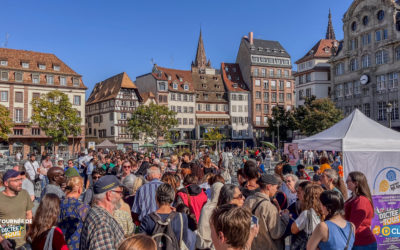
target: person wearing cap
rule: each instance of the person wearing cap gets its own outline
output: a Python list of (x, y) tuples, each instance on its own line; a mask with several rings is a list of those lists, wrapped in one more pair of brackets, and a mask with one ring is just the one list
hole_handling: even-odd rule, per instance
[(28, 193), (22, 189), (23, 176), (25, 173), (11, 169), (4, 173), (2, 180), (5, 187), (4, 191), (0, 193), (0, 229), (1, 227), (0, 244), (1, 248), (6, 250), (23, 246), (25, 244), (26, 224), (27, 220), (32, 220), (32, 211), (33, 203)]
[(56, 166), (61, 168), (62, 169), (66, 168), (65, 167), (64, 163), (64, 159), (62, 158), (58, 158), (57, 165)]
[(258, 236), (254, 240), (252, 244), (252, 249), (264, 249), (268, 245), (268, 249), (277, 250), (284, 249), (284, 241), (283, 236), (289, 221), (289, 215), (287, 211), (283, 212), (281, 216), (276, 206), (271, 201), (277, 191), (280, 184), (280, 180), (276, 176), (268, 174), (263, 174), (258, 180), (257, 182), (260, 187), (260, 191), (251, 196), (246, 199), (244, 206), (249, 208), (253, 214), (258, 218), (259, 228)]
[(93, 200), (93, 206), (89, 211), (84, 223), (81, 234), (80, 249), (117, 249), (120, 244), (124, 239), (124, 232), (120, 225), (113, 217), (114, 211), (120, 208), (120, 201), (123, 190), (117, 177), (112, 175), (107, 175), (100, 178), (93, 186), (94, 195)]
[(27, 172), (26, 172), (24, 167), (22, 166), (17, 165), (12, 168), (16, 171), (22, 172), (21, 173), (21, 178), (23, 178), (22, 185), (22, 189), (26, 191), (27, 191), (30, 196), (32, 201), (34, 201), (35, 197), (34, 186), (32, 182), (27, 178)]

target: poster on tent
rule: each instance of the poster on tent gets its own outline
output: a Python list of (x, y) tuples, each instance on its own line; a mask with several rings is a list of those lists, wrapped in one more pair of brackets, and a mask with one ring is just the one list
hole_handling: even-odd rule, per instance
[(299, 161), (299, 155), (298, 144), (296, 143), (285, 143), (284, 146), (284, 154), (289, 156), (289, 164), (292, 166), (296, 166), (298, 161)]

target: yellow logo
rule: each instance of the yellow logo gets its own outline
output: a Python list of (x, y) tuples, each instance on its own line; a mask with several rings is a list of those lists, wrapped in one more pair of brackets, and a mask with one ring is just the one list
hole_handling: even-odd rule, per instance
[(390, 228), (388, 227), (383, 227), (382, 230), (382, 235), (385, 236), (389, 236), (390, 234)]
[(373, 234), (375, 235), (379, 235), (380, 233), (380, 225), (379, 227), (378, 225), (374, 227), (373, 230)]
[(386, 180), (382, 180), (380, 183), (379, 187), (379, 191), (381, 192), (385, 192), (388, 191), (389, 187), (389, 182)]

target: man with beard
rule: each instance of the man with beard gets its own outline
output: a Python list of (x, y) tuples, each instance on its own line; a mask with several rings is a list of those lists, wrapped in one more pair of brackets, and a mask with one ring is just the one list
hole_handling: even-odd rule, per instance
[(65, 197), (65, 194), (61, 188), (61, 187), (65, 182), (65, 177), (64, 170), (58, 167), (53, 167), (48, 170), (47, 174), (48, 180), (49, 178), (49, 183), (43, 190), (41, 196), (41, 198), (45, 196), (46, 194), (51, 193), (56, 194), (60, 199), (60, 200)]
[(25, 244), (26, 225), (32, 218), (32, 211), (33, 203), (28, 193), (22, 189), (23, 176), (26, 174), (12, 169), (6, 172), (3, 176), (3, 183), (5, 187), (4, 191), (0, 193), (0, 249), (4, 249), (6, 250), (20, 247)]
[(124, 231), (118, 223), (113, 217), (114, 211), (120, 208), (120, 201), (123, 190), (119, 181), (116, 176), (111, 175), (107, 175), (100, 178), (94, 185), (93, 189), (94, 193), (93, 202), (93, 206), (90, 210), (85, 220), (81, 234), (80, 249), (118, 249), (119, 244), (124, 240)]

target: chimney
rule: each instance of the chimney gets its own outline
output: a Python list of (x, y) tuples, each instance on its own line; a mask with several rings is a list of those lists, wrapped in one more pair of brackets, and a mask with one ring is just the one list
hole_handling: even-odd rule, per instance
[(253, 32), (249, 32), (249, 39), (250, 45), (253, 45)]

